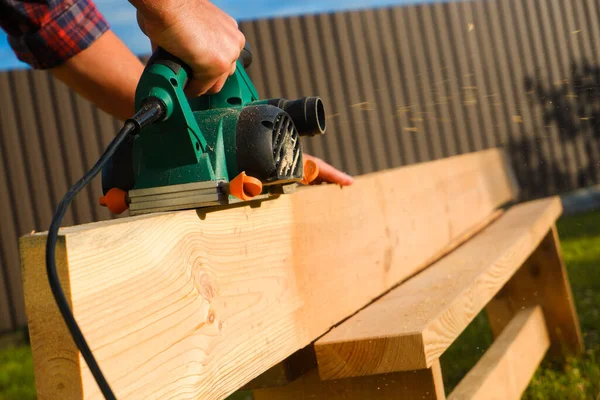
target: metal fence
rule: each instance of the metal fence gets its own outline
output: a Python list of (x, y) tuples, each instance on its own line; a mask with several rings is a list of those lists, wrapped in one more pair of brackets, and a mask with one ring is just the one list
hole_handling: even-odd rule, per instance
[[(598, 145), (600, 127), (600, 4), (598, 0), (477, 0), (244, 22), (240, 25), (255, 52), (255, 61), (249, 72), (262, 97), (286, 97), (291, 99), (306, 95), (320, 95), (327, 105), (329, 129), (325, 137), (307, 140), (305, 150), (354, 175), (499, 146), (508, 149), (526, 199), (555, 194), (600, 182), (600, 157)], [(5, 173), (0, 174), (0, 331), (25, 325), (17, 238), (33, 230), (46, 230), (59, 197), (94, 162), (120, 125), (43, 72), (13, 71), (0, 74), (0, 166)], [(96, 203), (101, 189), (98, 181), (79, 196), (65, 219), (65, 224), (76, 224), (112, 217)]]

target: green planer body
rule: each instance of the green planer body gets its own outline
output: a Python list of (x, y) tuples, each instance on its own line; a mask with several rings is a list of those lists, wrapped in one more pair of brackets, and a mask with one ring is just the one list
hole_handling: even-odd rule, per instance
[(163, 119), (148, 126), (119, 149), (102, 173), (103, 197), (100, 202), (118, 214), (129, 208), (130, 215), (220, 205), (267, 198), (290, 192), (300, 183), (307, 183), (315, 177), (315, 164), (305, 167), (300, 136), (313, 136), (325, 133), (325, 114), (322, 100), (317, 97), (307, 97), (292, 101), (281, 99), (261, 99), (245, 70), (250, 64), (252, 56), (249, 49), (245, 47), (234, 74), (230, 76), (219, 93), (188, 99), (183, 91), (191, 74), (185, 64), (160, 48), (150, 59), (140, 79), (136, 92), (136, 110), (140, 110), (148, 99), (160, 99), (167, 113)]

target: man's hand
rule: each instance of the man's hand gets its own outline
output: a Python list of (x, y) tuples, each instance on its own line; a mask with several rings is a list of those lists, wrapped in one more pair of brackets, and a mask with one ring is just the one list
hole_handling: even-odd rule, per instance
[(245, 44), (245, 37), (239, 29), (236, 21), (207, 0), (129, 0), (138, 10), (138, 22), (142, 31), (148, 36), (153, 46), (160, 46), (183, 61), (192, 69), (193, 75), (186, 88), (186, 93), (194, 97), (207, 93), (216, 93), (220, 91), (228, 77), (234, 73), (236, 68), (236, 62)]
[(350, 176), (332, 166), (321, 159), (307, 154), (303, 154), (304, 158), (314, 161), (318, 165), (319, 169), (319, 174), (317, 178), (312, 184), (326, 182), (336, 184), (343, 186), (347, 186), (351, 185), (355, 180)]

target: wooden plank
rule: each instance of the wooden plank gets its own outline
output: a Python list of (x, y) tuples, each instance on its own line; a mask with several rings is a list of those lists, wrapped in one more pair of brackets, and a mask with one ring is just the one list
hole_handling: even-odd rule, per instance
[[(306, 347), (300, 357), (296, 352), (283, 361), (275, 365), (248, 384), (246, 387), (252, 389), (281, 386), (287, 385), (297, 379), (300, 375), (292, 371), (299, 371), (306, 372), (307, 367), (311, 368), (317, 365), (316, 356), (314, 353), (314, 347), (311, 345)], [(444, 251), (439, 253), (426, 263), (428, 265), (435, 262), (461, 245), (478, 233), (491, 223), (500, 217), (505, 211), (501, 210), (497, 210), (455, 239), (448, 243)], [(307, 350), (310, 349), (310, 354)]]
[[(304, 355), (299, 357), (296, 353), (280, 363), (274, 366), (257, 378), (246, 386), (251, 389), (260, 388), (282, 386), (290, 383), (299, 377), (300, 375), (291, 371), (303, 371), (304, 374), (308, 367), (313, 368), (317, 364), (313, 346), (311, 344), (310, 349), (310, 356), (306, 356), (308, 352), (306, 349)], [(458, 237), (449, 243), (443, 251), (426, 263), (428, 265), (436, 261), (452, 251), (479, 232), (503, 214), (503, 210), (499, 209), (494, 212)]]
[[(119, 399), (135, 393), (136, 397), (223, 398), (272, 366), (314, 341), (331, 327), (397, 284), (426, 266), (428, 261), (470, 228), (489, 216), (500, 205), (515, 197), (500, 150), (488, 151), (362, 176), (349, 188), (327, 185), (303, 188), (297, 193), (253, 207), (244, 206), (208, 213), (189, 211), (119, 219), (63, 229), (59, 249), (59, 266), (77, 320)], [(50, 398), (99, 398), (98, 390), (65, 330), (47, 286), (43, 258), (46, 236), (40, 233), (20, 240), (26, 302), (38, 388)]]
[(515, 314), (524, 307), (529, 307), (539, 304), (542, 308), (545, 316), (552, 345), (550, 351), (553, 355), (576, 354), (583, 351), (583, 342), (578, 318), (575, 308), (567, 274), (561, 254), (558, 234), (554, 225), (547, 234), (541, 244), (509, 282), (487, 306), (486, 310), (492, 331), (496, 337), (501, 333)]
[(313, 345), (311, 344), (293, 354), (285, 360), (273, 366), (239, 390), (255, 389), (284, 386), (294, 381), (317, 366)]
[[(315, 359), (306, 356), (302, 357), (298, 357), (296, 353), (282, 362), (275, 365), (245, 386), (251, 389), (284, 386), (296, 380), (300, 375), (294, 371), (299, 371), (305, 374), (307, 366), (311, 368), (317, 365), (313, 346), (310, 345), (311, 355)], [(428, 264), (433, 263), (453, 250), (465, 242), (479, 232), (502, 214), (504, 210), (497, 210), (465, 233), (448, 244), (444, 251), (426, 263)]]
[(324, 381), (320, 380), (316, 369), (285, 387), (262, 389), (253, 391), (254, 400), (298, 400), (317, 399), (340, 400), (384, 400), (407, 399), (432, 400), (444, 400), (445, 396), (442, 375), (439, 361), (435, 361), (430, 369), (386, 374), (345, 379)]
[(496, 222), (462, 246), (415, 277), (407, 281), (338, 326), (314, 343), (321, 379), (333, 379), (398, 371), (428, 368), (437, 360), (480, 311), (504, 285), (535, 249), (561, 212), (561, 203), (557, 197), (528, 203), (511, 208)]
[(520, 399), (549, 347), (550, 342), (542, 310), (538, 305), (521, 311), (513, 318), (507, 327), (478, 362), (460, 382), (447, 399), (451, 400), (472, 399), (501, 400)]

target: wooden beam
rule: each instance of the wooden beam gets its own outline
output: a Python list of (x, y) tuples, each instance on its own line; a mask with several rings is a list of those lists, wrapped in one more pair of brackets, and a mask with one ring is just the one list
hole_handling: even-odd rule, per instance
[(501, 218), (456, 250), (419, 274), (393, 290), (338, 326), (314, 343), (321, 379), (331, 379), (427, 368), (431, 366), (511, 277), (538, 245), (561, 213), (561, 203), (557, 197), (523, 204), (511, 208)]
[(492, 345), (478, 362), (462, 380), (447, 399), (452, 400), (472, 399), (501, 400), (520, 399), (549, 347), (550, 342), (542, 310), (539, 306), (519, 311)]
[[(294, 194), (253, 207), (246, 206), (211, 212), (188, 211), (127, 218), (63, 229), (58, 247), (58, 265), (74, 314), (118, 398), (133, 396), (149, 399), (163, 397), (222, 399), (315, 339), (399, 282), (421, 270), (450, 243), (516, 196), (501, 152), (492, 150), (363, 176), (347, 189), (331, 185), (305, 188)], [(20, 242), (27, 309), (38, 388), (47, 398), (99, 399), (99, 391), (64, 327), (46, 282), (44, 260), (45, 234), (22, 237)]]
[(561, 356), (581, 353), (584, 348), (579, 321), (576, 311), (567, 273), (561, 253), (558, 233), (554, 225), (539, 246), (515, 275), (487, 306), (486, 311), (494, 336), (500, 335), (503, 330), (516, 313), (525, 307), (531, 307), (539, 304), (542, 308), (545, 316), (551, 343), (550, 353), (554, 356)]
[(321, 381), (316, 369), (284, 387), (278, 387), (265, 389), (253, 390), (254, 400), (298, 400), (317, 399), (340, 400), (386, 400), (407, 399), (430, 400), (445, 400), (445, 395), (440, 364), (436, 360), (431, 368), (422, 370), (401, 372), (347, 379)]

